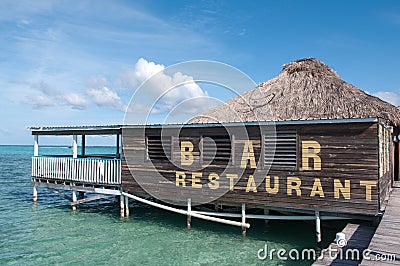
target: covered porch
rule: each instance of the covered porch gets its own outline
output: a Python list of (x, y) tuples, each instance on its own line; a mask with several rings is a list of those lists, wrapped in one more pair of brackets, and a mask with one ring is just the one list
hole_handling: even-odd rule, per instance
[[(44, 187), (64, 197), (70, 201), (73, 210), (81, 203), (87, 202), (111, 196), (121, 196), (121, 214), (125, 214), (125, 201), (121, 192), (121, 126), (102, 126), (88, 127), (84, 127), (32, 127), (28, 128), (34, 137), (34, 144), (32, 162), (32, 168), (33, 200), (35, 203), (38, 199), (37, 187)], [(65, 147), (67, 149), (58, 149), (50, 154), (45, 152), (48, 147), (40, 145), (40, 140), (46, 136), (55, 137), (59, 136), (70, 137), (72, 144)], [(94, 148), (87, 145), (87, 138), (93, 136), (104, 136), (111, 137), (114, 143), (107, 146), (103, 152), (90, 152)], [(56, 149), (61, 146), (55, 146)]]

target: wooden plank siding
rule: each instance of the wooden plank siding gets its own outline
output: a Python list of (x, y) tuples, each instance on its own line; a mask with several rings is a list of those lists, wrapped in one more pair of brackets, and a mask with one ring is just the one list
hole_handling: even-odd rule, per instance
[(381, 209), (383, 210), (386, 204), (390, 194), (390, 189), (393, 181), (394, 173), (394, 158), (395, 160), (394, 151), (394, 143), (390, 129), (381, 124), (378, 125), (379, 157), (379, 197), (380, 201), (379, 201)]
[[(251, 150), (247, 145), (244, 137), (237, 133), (230, 137), (228, 132), (239, 132), (239, 129), (216, 126), (212, 127), (199, 125), (195, 127), (181, 128), (179, 135), (175, 134), (177, 129), (162, 129), (165, 149), (160, 146), (161, 128), (152, 127), (145, 130), (134, 128), (123, 129), (122, 189), (136, 195), (148, 196), (148, 192), (142, 189), (135, 178), (141, 176), (140, 182), (158, 193), (162, 200), (173, 200), (177, 195), (184, 196), (186, 191), (199, 186), (197, 179), (193, 182), (191, 172), (201, 173), (201, 181), (200, 188), (195, 188), (196, 197), (219, 203), (236, 205), (242, 203), (301, 209), (370, 215), (377, 215), (389, 190), (393, 168), (391, 156), (393, 152), (393, 143), (389, 134), (385, 145), (377, 140), (383, 138), (385, 129), (376, 122), (342, 124), (310, 124), (282, 125), (276, 126), (277, 139), (282, 144), (277, 144), (276, 149), (280, 162), (274, 162), (268, 173), (265, 162), (271, 147), (267, 147), (269, 137), (269, 129), (252, 125), (245, 128), (252, 145)], [(181, 164), (181, 146), (188, 142), (192, 143), (193, 164), (185, 166)], [(320, 150), (317, 154), (321, 162), (316, 158), (302, 159), (303, 155), (316, 150), (304, 146), (306, 142), (320, 144)], [(241, 168), (241, 161), (246, 151), (254, 151), (254, 158), (257, 164), (257, 168), (252, 167), (250, 159), (246, 161), (246, 168)], [(209, 179), (210, 172), (218, 175), (218, 189), (212, 189), (213, 184)], [(269, 178), (268, 188), (273, 189), (276, 179), (280, 187), (273, 193), (268, 193), (265, 178), (267, 174)], [(232, 190), (230, 180), (225, 174), (240, 174)], [(301, 180), (300, 190), (293, 189), (288, 193), (293, 180)], [(350, 194), (346, 194), (344, 189), (338, 192), (338, 186), (345, 186), (347, 181), (350, 186)], [(185, 181), (178, 184), (177, 174), (185, 172)], [(216, 197), (214, 192), (225, 189), (229, 192), (221, 197)], [(156, 170), (165, 180), (161, 181), (152, 176)], [(389, 149), (384, 157), (377, 155), (380, 149), (382, 154), (385, 146)], [(249, 177), (252, 176), (257, 185), (256, 192)], [(367, 187), (371, 190), (371, 198), (368, 199)], [(216, 154), (214, 155), (210, 147), (216, 147)], [(309, 170), (305, 168), (304, 162), (308, 162)], [(321, 184), (316, 194), (315, 186)], [(380, 171), (384, 174), (379, 178)], [(194, 196), (188, 192), (188, 197)], [(286, 157), (289, 163), (285, 164)], [(381, 167), (386, 167), (384, 172)]]

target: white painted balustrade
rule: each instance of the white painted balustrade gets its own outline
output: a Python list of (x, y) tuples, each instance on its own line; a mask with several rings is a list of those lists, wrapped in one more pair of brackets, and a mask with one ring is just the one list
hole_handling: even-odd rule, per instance
[(117, 185), (121, 185), (121, 160), (117, 159), (82, 158), (58, 157), (36, 156), (32, 158), (32, 177), (36, 177), (43, 178), (66, 181), (80, 182), (94, 184)]

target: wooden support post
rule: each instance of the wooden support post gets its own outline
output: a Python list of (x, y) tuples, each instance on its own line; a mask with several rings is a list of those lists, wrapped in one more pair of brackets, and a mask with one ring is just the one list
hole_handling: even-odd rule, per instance
[(316, 227), (316, 235), (317, 247), (320, 248), (321, 248), (322, 240), (321, 231), (321, 227), (320, 216), (319, 211), (315, 211)]
[(33, 189), (33, 202), (36, 203), (38, 198), (37, 193), (37, 188), (36, 184), (34, 184)]
[(72, 210), (75, 211), (76, 211), (77, 198), (77, 194), (75, 190), (73, 190), (72, 193)]
[(73, 152), (73, 158), (77, 158), (78, 156), (78, 137), (77, 135), (73, 135), (73, 148), (72, 146)]
[[(246, 222), (246, 204), (244, 203), (243, 202), (241, 208), (242, 224), (245, 224)], [(245, 237), (246, 237), (246, 227), (242, 227), (242, 236)]]
[(120, 136), (118, 133), (116, 136), (116, 158), (120, 158)]
[(39, 137), (40, 136), (36, 135), (34, 137), (34, 156), (38, 156), (39, 154)]
[(124, 200), (125, 202), (125, 216), (128, 217), (129, 217), (129, 199), (126, 195)]
[(187, 229), (190, 230), (191, 228), (191, 198), (188, 198), (187, 203), (187, 209), (188, 213), (187, 218)]
[[(264, 215), (269, 215), (269, 209), (267, 208), (263, 208), (263, 211)], [(263, 220), (265, 221), (265, 225), (268, 225), (269, 224), (269, 220), (267, 219)]]
[(125, 196), (121, 195), (120, 196), (120, 216), (123, 217), (125, 216), (125, 204), (124, 202)]
[(86, 151), (86, 135), (82, 135), (81, 146), (81, 154), (84, 158)]

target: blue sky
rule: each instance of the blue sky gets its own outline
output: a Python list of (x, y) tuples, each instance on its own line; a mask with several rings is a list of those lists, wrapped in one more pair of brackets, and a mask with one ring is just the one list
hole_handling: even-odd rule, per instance
[[(64, 125), (119, 124), (123, 121), (125, 107), (134, 91), (148, 75), (173, 64), (189, 60), (215, 60), (234, 66), (247, 74), (257, 83), (270, 79), (279, 73), (283, 64), (305, 57), (316, 57), (332, 67), (345, 81), (400, 106), (400, 52), (400, 1), (195, 1), (15, 1), (1, 0), (0, 5), (0, 99), (2, 123), (0, 130), (0, 144), (32, 144), (32, 138), (25, 127), (33, 125)], [(213, 87), (199, 84), (190, 95), (212, 95)], [(220, 94), (221, 100), (226, 100), (230, 95)]]

